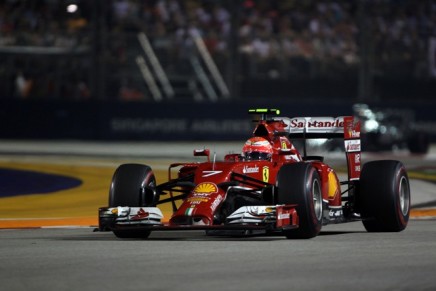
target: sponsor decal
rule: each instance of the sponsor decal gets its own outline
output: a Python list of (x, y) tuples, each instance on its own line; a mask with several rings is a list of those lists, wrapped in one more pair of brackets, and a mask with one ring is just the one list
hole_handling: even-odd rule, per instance
[(277, 213), (277, 217), (276, 226), (278, 227), (282, 227), (286, 225), (290, 225), (294, 224), (292, 217), (295, 212), (295, 210), (291, 208), (282, 206), (277, 206), (276, 209)]
[(190, 202), (192, 203), (190, 204), (198, 204), (202, 202), (206, 202), (210, 199), (207, 198), (197, 197), (190, 197), (192, 198), (188, 198), (187, 201)]
[(192, 206), (191, 208), (187, 208), (185, 212), (185, 215), (188, 216), (192, 216), (194, 209)]
[(193, 192), (192, 197), (203, 197), (208, 198), (210, 193), (194, 193)]
[[(318, 121), (320, 120), (307, 121), (307, 128), (324, 128), (339, 127), (343, 127), (344, 123), (344, 121), (339, 119), (334, 119), (336, 120), (332, 120)], [(296, 119), (292, 119), (290, 123), (290, 127), (293, 128), (304, 128), (305, 126), (306, 121), (304, 121)]]
[(283, 141), (281, 143), (281, 148), (283, 149), (287, 149), (288, 148), (286, 143), (287, 142)]
[[(270, 143), (266, 140), (253, 140), (251, 139), (246, 141), (245, 145), (258, 146), (268, 146)], [(261, 138), (256, 138), (259, 139)]]
[(355, 162), (356, 164), (360, 164), (360, 154), (356, 154), (355, 157)]
[(199, 193), (206, 193), (204, 194), (214, 193), (218, 192), (218, 188), (216, 184), (209, 182), (204, 182), (199, 184), (194, 188), (193, 192), (198, 194)]
[(345, 135), (344, 136), (345, 139), (360, 138), (360, 124), (358, 120), (356, 120), (352, 117), (345, 117), (344, 132)]
[(111, 211), (112, 214), (119, 216), (126, 216), (130, 214), (130, 207), (116, 207), (118, 208), (113, 208)]
[(204, 197), (208, 198), (209, 197), (209, 193), (194, 193), (193, 192), (192, 197)]
[(222, 171), (215, 171), (209, 170), (211, 171), (203, 171), (203, 173), (202, 177), (207, 177), (218, 174), (222, 173)]
[(348, 132), (348, 136), (351, 138), (360, 138), (360, 132), (358, 131), (353, 130), (349, 130)]
[(336, 196), (339, 192), (339, 185), (338, 185), (336, 177), (333, 171), (330, 171), (328, 175), (328, 195), (329, 199), (331, 199)]
[(219, 205), (223, 199), (223, 198), (220, 194), (214, 201), (211, 205), (211, 210), (214, 211), (215, 211), (215, 210)]
[[(348, 154), (349, 150), (347, 150), (347, 157), (349, 165), (349, 167), (348, 172), (350, 180), (357, 179), (359, 179), (359, 175), (361, 171), (361, 156), (360, 152), (349, 153)], [(360, 139), (358, 145), (358, 151), (360, 148)]]
[(360, 152), (361, 150), (361, 145), (360, 140), (345, 140), (345, 151), (348, 152)]
[(140, 208), (137, 213), (136, 215), (131, 217), (131, 220), (140, 220), (148, 217), (149, 216), (149, 212), (145, 212), (144, 209)]
[(253, 173), (258, 173), (259, 171), (259, 167), (255, 165), (254, 167), (244, 166), (243, 171), (244, 174)]
[(262, 171), (263, 175), (261, 176), (263, 176), (263, 180), (264, 182), (268, 182), (269, 180), (269, 168), (268, 166), (264, 166), (263, 169), (263, 173)]
[(342, 209), (336, 209), (338, 210), (332, 209), (330, 209), (329, 214), (330, 217), (333, 218), (341, 217), (343, 214), (343, 213)]
[(281, 213), (278, 215), (278, 219), (288, 219), (290, 218), (290, 214), (288, 213)]

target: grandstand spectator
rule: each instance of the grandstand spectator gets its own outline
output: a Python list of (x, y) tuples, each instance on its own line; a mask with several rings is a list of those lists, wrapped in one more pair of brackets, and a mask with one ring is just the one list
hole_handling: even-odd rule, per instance
[[(297, 77), (342, 77), (349, 69), (358, 67), (361, 61), (362, 35), (365, 29), (369, 36), (366, 45), (372, 61), (373, 71), (380, 75), (416, 77), (428, 76), (428, 59), (429, 39), (436, 34), (436, 1), (402, 1), (380, 0), (357, 1), (339, 0), (314, 0), (296, 1), (263, 0), (227, 1), (199, 0), (155, 0), (151, 1), (129, 0), (98, 1), (108, 12), (105, 19), (93, 19), (98, 14), (94, 10), (100, 7), (93, 1), (77, 1), (78, 8), (68, 12), (65, 7), (73, 2), (45, 0), (36, 1), (24, 0), (0, 0), (0, 48), (11, 47), (37, 47), (73, 49), (93, 46), (103, 50), (100, 56), (111, 72), (129, 69), (128, 61), (135, 58), (136, 33), (143, 32), (147, 34), (160, 60), (171, 73), (177, 71), (176, 67), (183, 63), (195, 49), (190, 35), (201, 35), (213, 58), (219, 61), (220, 68), (226, 64), (226, 60), (233, 48), (232, 17), (236, 17), (233, 8), (239, 9), (239, 27), (234, 28), (238, 36), (238, 51), (241, 55), (244, 66), (244, 77), (251, 78), (268, 77), (288, 79)], [(103, 30), (96, 33), (98, 27)]]

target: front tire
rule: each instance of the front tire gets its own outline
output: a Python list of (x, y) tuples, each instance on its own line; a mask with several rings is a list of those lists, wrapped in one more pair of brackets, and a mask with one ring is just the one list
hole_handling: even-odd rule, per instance
[[(138, 164), (123, 164), (117, 168), (113, 176), (109, 194), (109, 207), (127, 206), (131, 207), (154, 206), (158, 199), (156, 192), (156, 180), (153, 171), (149, 166)], [(150, 235), (150, 231), (145, 230), (125, 229), (112, 230), (116, 236), (120, 238), (146, 238)]]
[(407, 173), (403, 164), (400, 161), (386, 160), (368, 162), (363, 166), (360, 181), (360, 185), (359, 198), (361, 202), (361, 213), (363, 225), (368, 232), (396, 232), (404, 230), (408, 223), (410, 211), (410, 185)]
[(296, 210), (299, 217), (299, 228), (295, 230), (284, 230), (284, 235), (289, 239), (293, 238), (298, 239), (308, 239), (317, 236), (320, 232), (322, 225), (322, 200), (321, 183), (319, 175), (314, 167), (308, 163), (296, 163), (282, 166), (277, 175), (277, 187), (278, 189), (277, 204), (297, 204)]

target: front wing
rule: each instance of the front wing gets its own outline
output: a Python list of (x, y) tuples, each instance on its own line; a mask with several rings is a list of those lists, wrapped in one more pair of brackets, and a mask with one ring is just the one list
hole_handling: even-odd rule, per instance
[(213, 225), (196, 224), (194, 220), (189, 224), (170, 224), (163, 221), (164, 216), (159, 208), (155, 207), (103, 207), (99, 209), (99, 230), (103, 231), (108, 230), (135, 229), (143, 229), (152, 231), (167, 230), (254, 230), (279, 231), (293, 229), (297, 229), (299, 225), (299, 218), (294, 205), (277, 205), (273, 206), (245, 206), (240, 208), (228, 216), (225, 224)]

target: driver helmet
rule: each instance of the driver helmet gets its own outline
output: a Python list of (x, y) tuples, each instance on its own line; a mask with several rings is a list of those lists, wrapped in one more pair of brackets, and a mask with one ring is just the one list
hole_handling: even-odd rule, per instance
[(247, 160), (270, 160), (273, 152), (273, 148), (269, 141), (264, 138), (260, 137), (254, 137), (247, 140), (242, 150), (243, 157)]

